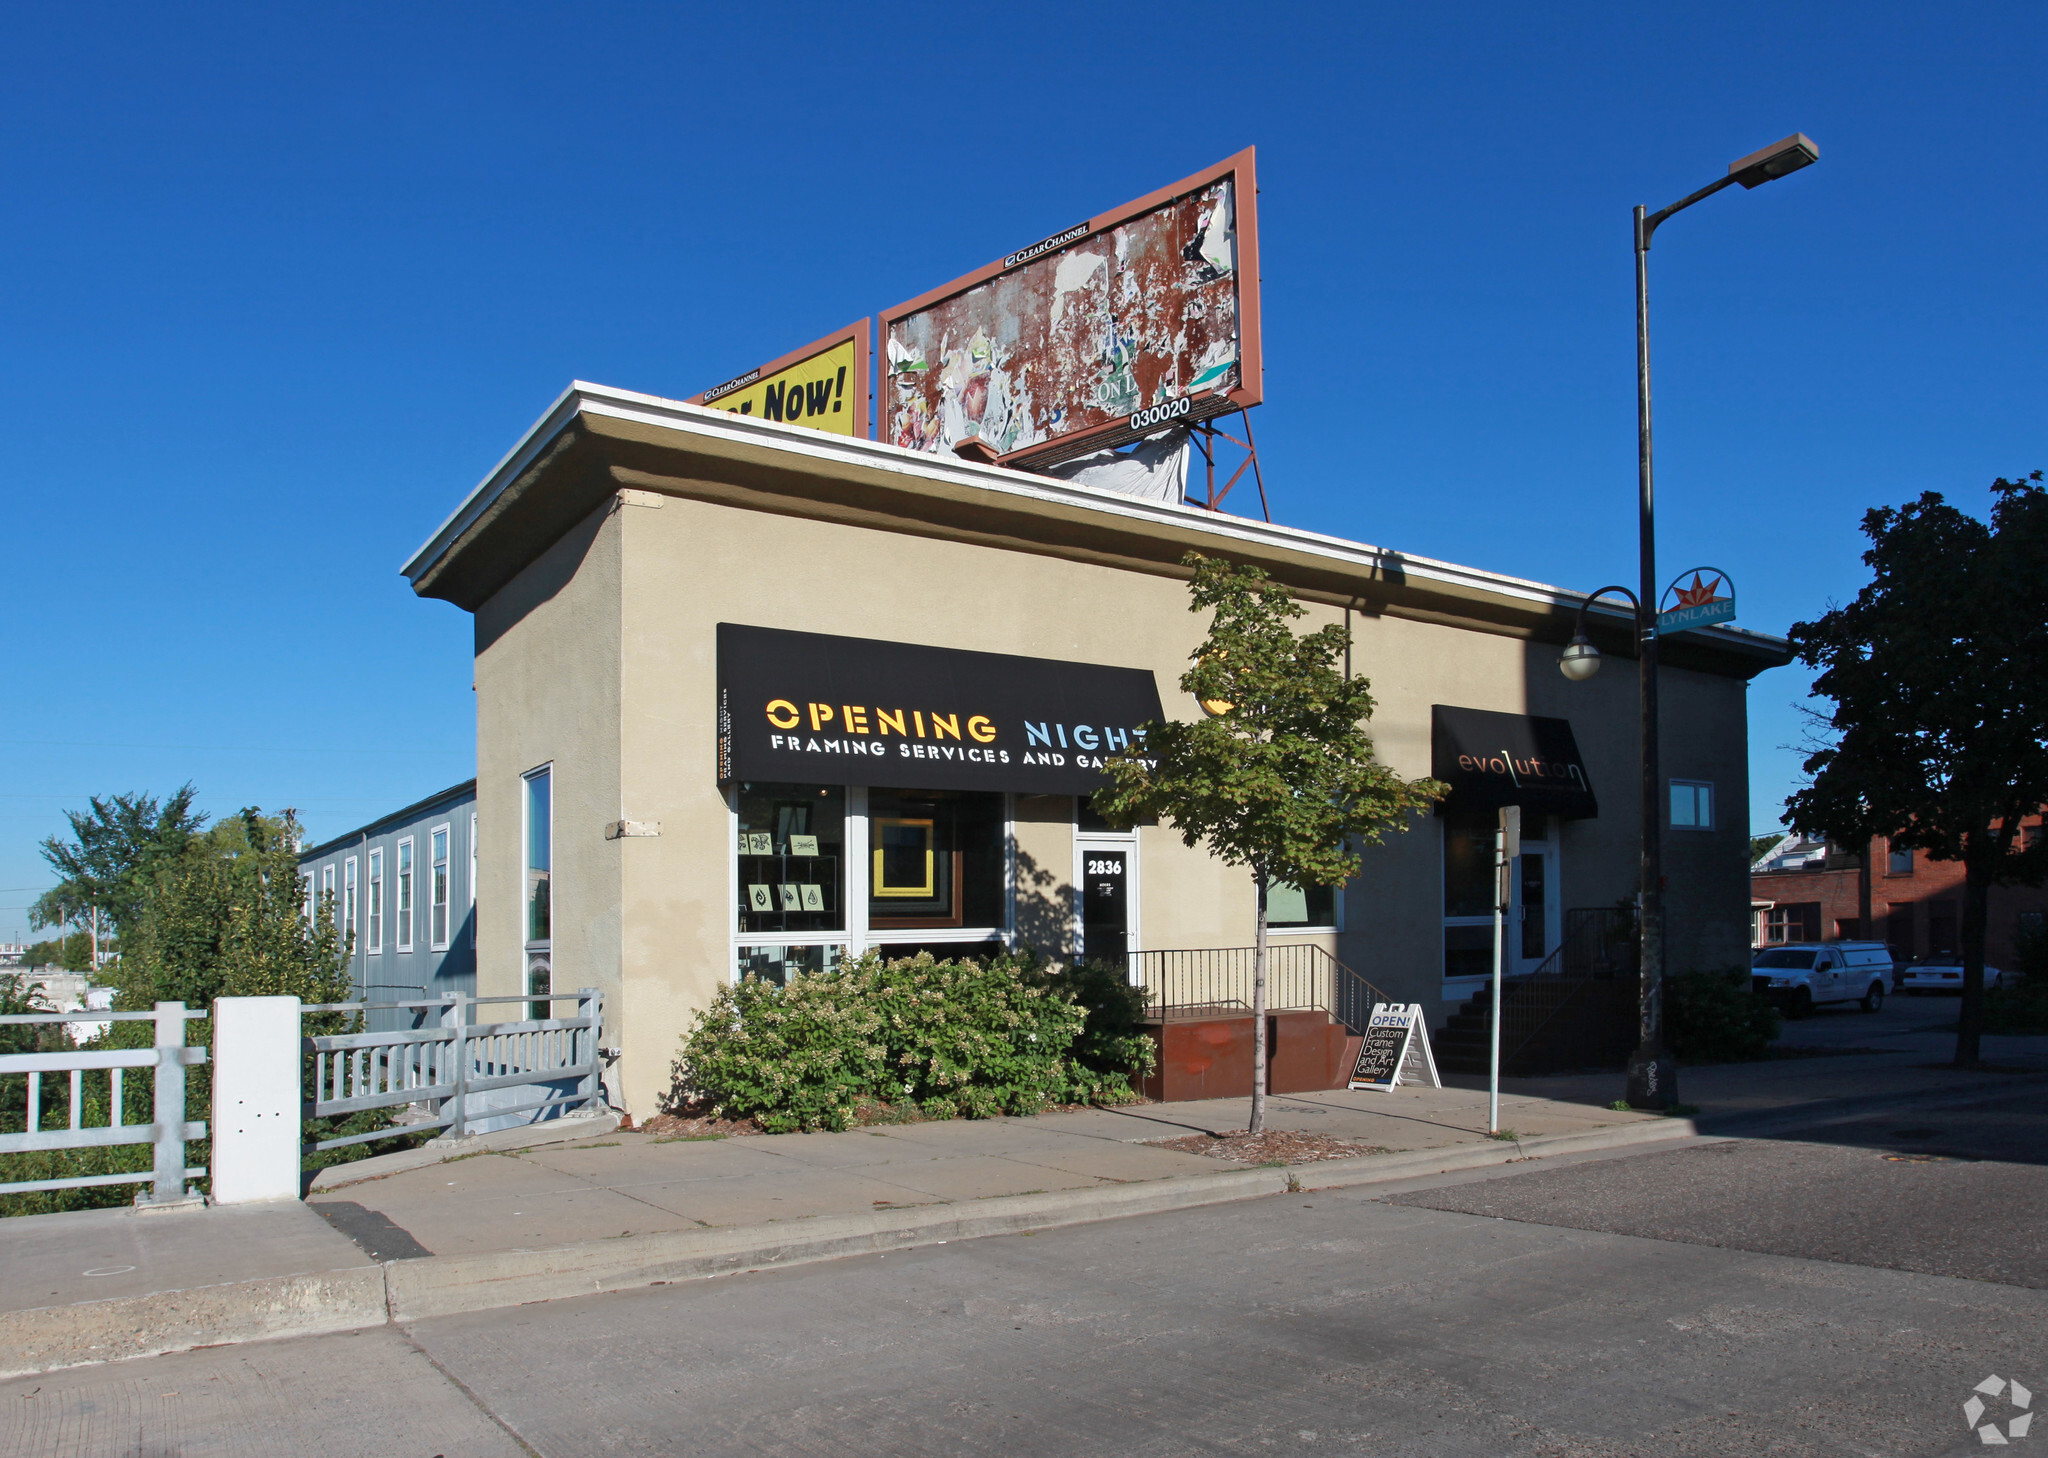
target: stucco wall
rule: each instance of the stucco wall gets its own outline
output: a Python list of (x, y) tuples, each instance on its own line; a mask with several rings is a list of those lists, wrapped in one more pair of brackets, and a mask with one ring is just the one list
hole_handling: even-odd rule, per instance
[(596, 985), (605, 995), (611, 1043), (622, 1012), (620, 843), (603, 839), (603, 825), (618, 818), (621, 595), (619, 526), (608, 508), (585, 519), (482, 607), (476, 616), (478, 867), (477, 980), (479, 996), (508, 995), (525, 992), (523, 774), (542, 765), (553, 763), (553, 980), (556, 991)]
[[(730, 974), (728, 930), (733, 891), (725, 803), (714, 778), (717, 622), (1152, 669), (1168, 716), (1188, 719), (1200, 712), (1176, 682), (1206, 623), (1187, 611), (1185, 583), (1171, 576), (634, 491), (551, 550), (478, 613), (479, 762), (486, 886), (518, 887), (519, 772), (551, 758), (557, 763), (558, 986), (589, 979), (615, 993), (612, 1040), (625, 1049), (617, 1083), (635, 1114), (649, 1113), (665, 1087), (678, 1034)], [(1613, 659), (1591, 684), (1571, 685), (1556, 672), (1556, 646), (1408, 617), (1352, 615), (1354, 671), (1371, 678), (1379, 703), (1373, 727), (1381, 756), (1404, 777), (1428, 774), (1432, 703), (1570, 718), (1599, 795), (1601, 817), (1565, 828), (1562, 871), (1565, 907), (1609, 904), (1634, 889), (1637, 794), (1634, 663)], [(1673, 964), (1730, 965), (1747, 946), (1745, 686), (1739, 681), (1670, 670), (1665, 674), (1666, 773), (1716, 781), (1722, 824), (1714, 831), (1670, 834)], [(1437, 821), (1429, 817), (1366, 854), (1365, 871), (1346, 891), (1342, 935), (1322, 941), (1391, 995), (1426, 1002), (1440, 1022), (1442, 859)], [(1140, 944), (1149, 948), (1249, 945), (1254, 901), (1249, 876), (1184, 846), (1170, 828), (1141, 831)], [(1043, 879), (1020, 878), (1020, 924), (1061, 925), (1071, 916), (1072, 840), (1065, 799), (1024, 797), (1017, 804), (1017, 849)], [(517, 976), (518, 903), (493, 896), (479, 932), (484, 984)], [(618, 819), (660, 822), (659, 837), (605, 842), (603, 824)], [(1344, 609), (1315, 605), (1298, 627), (1343, 620)]]

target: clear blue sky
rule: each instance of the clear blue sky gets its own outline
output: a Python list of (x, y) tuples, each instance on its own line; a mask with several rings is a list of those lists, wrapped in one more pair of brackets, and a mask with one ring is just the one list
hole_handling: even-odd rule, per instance
[[(1776, 633), (1858, 588), (1861, 512), (1932, 487), (1981, 511), (1991, 477), (2048, 465), (2043, 301), (2048, 7), (1720, 3), (1712, 5), (1174, 6), (12, 6), (0, 106), (10, 168), (0, 196), (6, 435), (0, 489), (10, 693), (0, 714), (0, 939), (19, 938), (45, 873), (34, 847), (91, 793), (197, 784), (205, 809), (294, 805), (322, 838), (473, 772), (468, 617), (407, 589), (399, 564), (572, 377), (680, 396), (1253, 143), (1260, 149), (1268, 401), (1256, 422), (1280, 521), (1581, 588), (1635, 573), (1630, 207), (1671, 202), (1755, 147), (1802, 129), (1821, 144), (1821, 165), (1752, 193), (1730, 190), (1665, 228), (1653, 257), (1663, 564), (1719, 563), (1737, 575), (1744, 624)], [(1752, 686), (1753, 816), (1768, 826), (1796, 775), (1802, 677), (1781, 669)]]

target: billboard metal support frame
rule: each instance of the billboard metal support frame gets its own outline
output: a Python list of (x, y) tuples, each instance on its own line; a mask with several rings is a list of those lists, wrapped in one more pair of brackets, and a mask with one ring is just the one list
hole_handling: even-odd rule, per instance
[[(1205, 463), (1205, 498), (1188, 503), (1213, 512), (1221, 512), (1223, 501), (1249, 468), (1257, 486), (1264, 520), (1271, 523), (1270, 506), (1264, 485), (1248, 409), (1236, 412), (1243, 420), (1244, 439), (1240, 439), (1216, 424), (1214, 419), (1201, 421), (1190, 427), (1190, 440), (1203, 455)], [(1216, 485), (1216, 447), (1215, 438), (1219, 436), (1244, 450), (1246, 455), (1219, 492)]]

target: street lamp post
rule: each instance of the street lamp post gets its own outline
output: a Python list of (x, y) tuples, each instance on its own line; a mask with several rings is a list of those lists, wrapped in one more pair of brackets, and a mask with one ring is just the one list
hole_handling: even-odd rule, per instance
[[(1751, 189), (1817, 161), (1818, 149), (1803, 133), (1797, 133), (1730, 164), (1726, 175), (1651, 215), (1638, 205), (1632, 214), (1636, 288), (1639, 454), (1639, 589), (1603, 588), (1593, 598), (1615, 590), (1629, 596), (1634, 606), (1638, 640), (1642, 791), (1640, 924), (1641, 952), (1639, 1045), (1628, 1064), (1626, 1101), (1640, 1108), (1665, 1108), (1677, 1101), (1675, 1063), (1661, 1037), (1665, 941), (1662, 898), (1661, 831), (1664, 814), (1658, 736), (1658, 648), (1647, 263), (1653, 233), (1667, 219), (1731, 184)], [(1585, 606), (1582, 602), (1572, 641), (1560, 658), (1560, 669), (1578, 682), (1597, 672), (1600, 655), (1583, 633)]]

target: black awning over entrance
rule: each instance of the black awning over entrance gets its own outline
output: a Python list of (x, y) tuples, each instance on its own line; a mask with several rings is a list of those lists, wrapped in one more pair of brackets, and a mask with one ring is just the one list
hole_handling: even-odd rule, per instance
[(1139, 725), (1163, 716), (1151, 671), (721, 623), (717, 626), (719, 781), (766, 781), (1084, 795), (1104, 785), (1103, 759), (1130, 748)]
[(1564, 818), (1590, 818), (1598, 815), (1594, 792), (1567, 719), (1520, 715), (1440, 705), (1432, 706), (1432, 776), (1452, 786), (1446, 808), (1494, 808), (1511, 805)]

